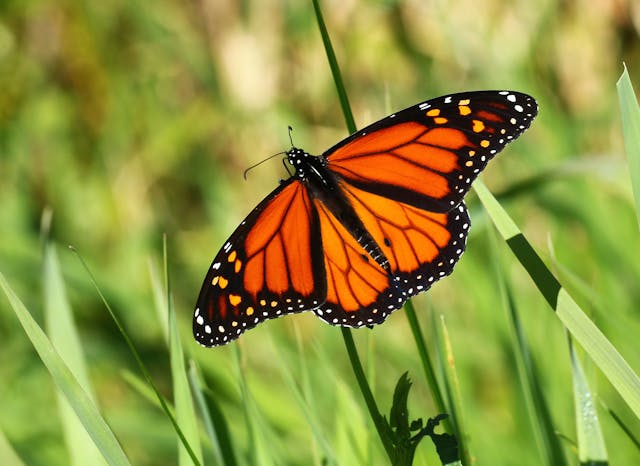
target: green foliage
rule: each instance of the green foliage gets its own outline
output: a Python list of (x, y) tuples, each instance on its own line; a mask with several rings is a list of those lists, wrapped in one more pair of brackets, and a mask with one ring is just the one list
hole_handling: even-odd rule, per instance
[[(204, 464), (383, 464), (388, 458), (369, 411), (354, 376), (340, 331), (303, 314), (266, 323), (229, 346), (208, 351), (195, 345), (190, 334), (192, 307), (209, 261), (234, 227), (284, 175), (278, 163), (260, 165), (243, 184), (242, 170), (289, 145), (287, 125), (292, 125), (295, 144), (317, 154), (346, 135), (344, 120), (360, 126), (423, 99), (466, 89), (507, 88), (525, 91), (539, 99), (540, 114), (529, 131), (494, 161), (482, 177), (522, 235), (538, 266), (524, 270), (502, 240), (493, 241), (489, 218), (472, 193), (467, 199), (473, 223), (467, 251), (452, 275), (414, 302), (415, 311), (394, 313), (383, 326), (351, 333), (374, 406), (391, 401), (399, 374), (409, 371), (414, 383), (401, 382), (390, 435), (422, 432), (411, 418), (448, 412), (441, 429), (457, 438), (463, 463), (536, 465), (562, 458), (577, 463), (580, 428), (572, 389), (577, 376), (560, 316), (585, 351), (578, 397), (593, 397), (599, 424), (610, 464), (640, 464), (636, 391), (629, 367), (640, 368), (637, 346), (640, 263), (637, 204), (637, 101), (630, 82), (637, 86), (640, 44), (629, 1), (613, 8), (605, 1), (580, 9), (563, 2), (318, 2), (266, 1), (228, 2), (27, 1), (0, 2), (0, 271), (7, 300), (0, 299), (0, 464), (58, 465), (102, 456), (108, 463), (162, 465), (190, 462), (180, 448), (193, 447)], [(341, 95), (314, 18), (321, 11), (341, 74)], [(123, 337), (68, 243), (82, 253), (125, 332)], [(163, 233), (167, 234), (172, 300), (159, 273), (147, 264), (161, 262)], [(433, 445), (422, 441), (415, 450), (413, 465), (441, 464)], [(41, 221), (52, 208), (50, 240), (44, 247)], [(548, 279), (541, 295), (526, 273)], [(126, 344), (129, 338), (138, 350), (140, 366)], [(614, 89), (624, 60), (629, 70)], [(446, 315), (448, 340), (445, 344), (441, 315)], [(555, 295), (559, 314), (548, 312)]]

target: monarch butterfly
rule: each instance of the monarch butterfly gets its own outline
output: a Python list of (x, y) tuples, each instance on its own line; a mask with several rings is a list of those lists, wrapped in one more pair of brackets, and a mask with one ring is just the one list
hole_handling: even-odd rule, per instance
[(351, 135), (317, 157), (295, 147), (286, 152), (286, 159), (295, 171), (258, 205), (238, 227), (216, 256), (206, 276), (197, 301), (193, 322), (193, 334), (199, 343), (208, 347), (226, 344), (247, 330), (268, 319), (309, 310), (330, 324), (353, 327), (371, 326), (382, 322), (412, 296), (427, 290), (434, 282), (451, 273), (464, 250), (470, 222), (463, 198), (479, 173), (494, 156), (529, 127), (537, 112), (536, 100), (526, 94), (510, 91), (480, 91), (448, 95), (423, 102), (391, 115)]

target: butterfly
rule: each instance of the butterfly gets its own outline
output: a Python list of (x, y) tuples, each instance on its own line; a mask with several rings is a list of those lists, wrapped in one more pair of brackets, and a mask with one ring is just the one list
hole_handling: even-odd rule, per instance
[(295, 147), (286, 152), (286, 159), (294, 171), (249, 214), (219, 251), (207, 273), (198, 298), (193, 319), (193, 335), (201, 345), (208, 347), (226, 344), (265, 320), (303, 311), (311, 311), (329, 324), (353, 327), (370, 326), (381, 323), (411, 297), (430, 288), (436, 281), (450, 274), (465, 248), (470, 221), (463, 199), (473, 181), (495, 155), (528, 128), (537, 114), (537, 102), (529, 95), (512, 91), (479, 91), (448, 95), (423, 102), (393, 114), (351, 135), (317, 157)]

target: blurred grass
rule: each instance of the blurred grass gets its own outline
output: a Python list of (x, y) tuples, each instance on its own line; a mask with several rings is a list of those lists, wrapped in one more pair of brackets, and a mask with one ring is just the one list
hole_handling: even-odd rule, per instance
[[(241, 338), (238, 361), (231, 346), (209, 351), (198, 347), (190, 336), (191, 309), (210, 259), (239, 221), (284, 175), (278, 162), (262, 166), (243, 183), (242, 169), (288, 145), (287, 124), (294, 126), (294, 143), (317, 154), (347, 134), (310, 2), (277, 1), (109, 2), (10, 0), (0, 3), (0, 270), (40, 323), (43, 319), (42, 249), (39, 236), (41, 215), (46, 206), (54, 209), (51, 237), (62, 245), (73, 244), (86, 258), (164, 395), (171, 399), (172, 381), (165, 329), (158, 323), (147, 266), (149, 257), (162, 258), (162, 234), (167, 232), (176, 316), (186, 353), (197, 359), (209, 390), (226, 419), (239, 464), (247, 464), (250, 441), (245, 409), (260, 437), (262, 460), (289, 464), (319, 463), (330, 447), (337, 462), (375, 464), (384, 457), (354, 386), (339, 331), (305, 315), (271, 321)], [(502, 203), (543, 256), (552, 237), (560, 275), (571, 274), (568, 289), (637, 372), (640, 366), (637, 350), (640, 240), (625, 160), (614, 85), (625, 61), (637, 89), (640, 75), (640, 11), (630, 0), (586, 5), (549, 0), (541, 3), (485, 2), (415, 2), (322, 2), (322, 6), (358, 127), (425, 98), (467, 89), (510, 88), (529, 92), (539, 100), (541, 111), (532, 128), (492, 164), (483, 177), (494, 193), (508, 193)], [(522, 465), (538, 464), (526, 403), (519, 385), (510, 324), (501, 306), (500, 283), (490, 269), (494, 258), (483, 212), (472, 194), (469, 200), (473, 225), (467, 251), (454, 274), (416, 302), (418, 319), (427, 327), (426, 300), (446, 316), (464, 408), (465, 423), (478, 465), (518, 457)], [(136, 369), (129, 352), (76, 259), (60, 247), (61, 268), (100, 407), (133, 464), (175, 464), (178, 457), (175, 434), (167, 418), (124, 380), (123, 371)], [(0, 429), (25, 464), (66, 464), (68, 458), (53, 385), (4, 299), (0, 301)], [(505, 269), (556, 431), (575, 439), (571, 362), (563, 330), (518, 265), (505, 255)], [(359, 347), (372, 346), (373, 390), (386, 413), (399, 375), (408, 370), (413, 381), (409, 410), (426, 418), (436, 413), (403, 313), (398, 311), (382, 327), (353, 333)], [(606, 413), (600, 419), (611, 465), (640, 463), (640, 452)], [(640, 424), (597, 371), (588, 383), (633, 433)], [(437, 464), (435, 454), (424, 441), (416, 454), (416, 464)], [(548, 172), (555, 174), (544, 182), (522, 184)], [(290, 384), (305, 378), (298, 394)], [(327, 440), (314, 440), (320, 427)], [(247, 385), (239, 385), (240, 367)]]

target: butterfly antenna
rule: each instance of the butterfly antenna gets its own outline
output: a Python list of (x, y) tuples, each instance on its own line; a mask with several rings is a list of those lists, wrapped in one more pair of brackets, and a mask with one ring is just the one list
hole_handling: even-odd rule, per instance
[(266, 158), (247, 168), (243, 173), (243, 177), (246, 181), (247, 177), (247, 173), (254, 168), (267, 161), (277, 156), (286, 154), (286, 152), (280, 152), (276, 153)]
[(292, 126), (289, 125), (288, 128), (288, 133), (292, 149), (294, 146), (292, 138), (292, 132), (293, 130)]

